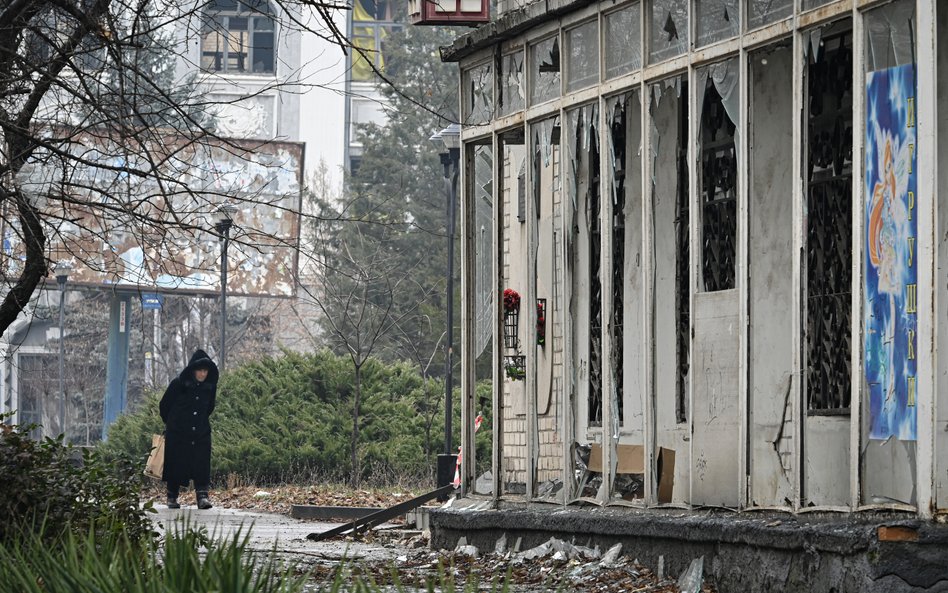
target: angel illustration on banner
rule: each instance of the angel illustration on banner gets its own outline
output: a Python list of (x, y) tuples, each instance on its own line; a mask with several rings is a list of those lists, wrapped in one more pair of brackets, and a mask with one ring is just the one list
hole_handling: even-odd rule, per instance
[[(907, 280), (911, 277), (910, 222), (908, 189), (912, 169), (911, 164), (912, 155), (908, 142), (901, 142), (887, 131), (882, 130), (876, 122), (874, 128), (878, 178), (873, 187), (869, 206), (868, 243), (868, 261), (877, 273), (877, 298), (887, 294), (887, 302), (874, 304), (873, 310), (883, 315), (875, 315), (877, 322), (885, 320), (882, 328), (876, 327), (884, 332), (879, 341), (883, 350), (881, 354), (879, 379), (884, 389), (884, 410), (895, 403), (896, 381), (896, 351), (899, 338), (896, 334), (899, 325), (897, 301), (904, 302)], [(886, 316), (882, 306), (888, 309)]]

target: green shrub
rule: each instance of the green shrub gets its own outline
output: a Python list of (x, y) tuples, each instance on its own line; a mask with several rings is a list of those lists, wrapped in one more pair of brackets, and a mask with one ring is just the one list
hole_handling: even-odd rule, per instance
[[(265, 358), (228, 371), (219, 384), (216, 409), (212, 417), (213, 442), (212, 471), (217, 484), (231, 472), (260, 483), (311, 478), (344, 480), (349, 477), (354, 375), (349, 358), (323, 351), (307, 354), (284, 352), (281, 356)], [(443, 382), (423, 378), (411, 364), (385, 364), (373, 359), (363, 366), (363, 398), (358, 447), (364, 477), (377, 484), (395, 480), (430, 480), (434, 473), (435, 457), (443, 448)], [(108, 453), (144, 458), (151, 446), (151, 435), (163, 429), (158, 413), (159, 392), (147, 396), (138, 410), (120, 417), (110, 428), (108, 442), (103, 446)], [(455, 396), (454, 444), (460, 443), (460, 398)], [(489, 431), (483, 431), (478, 440), (480, 446), (485, 435), (489, 444)]]
[(28, 434), (34, 427), (1, 425), (0, 430), (0, 542), (40, 530), (50, 536), (68, 530), (97, 533), (116, 528), (124, 530), (133, 538), (142, 538), (151, 532), (151, 525), (146, 514), (151, 507), (140, 507), (142, 480), (140, 462), (120, 455), (106, 460), (101, 452), (91, 449), (79, 449), (63, 445), (61, 439), (32, 440)]

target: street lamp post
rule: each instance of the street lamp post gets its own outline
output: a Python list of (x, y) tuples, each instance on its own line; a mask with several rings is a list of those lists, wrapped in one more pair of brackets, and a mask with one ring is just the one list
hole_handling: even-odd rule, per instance
[[(444, 151), (439, 154), (444, 170), (444, 183), (446, 202), (448, 244), (446, 274), (446, 336), (445, 375), (445, 445), (443, 461), (439, 463), (439, 486), (445, 485), (441, 482), (451, 473), (454, 457), (452, 451), (452, 403), (453, 381), (453, 317), (454, 289), (454, 250), (455, 232), (456, 186), (459, 170), (460, 148), (460, 124), (453, 124), (431, 137), (432, 141), (442, 144)], [(442, 465), (449, 466), (444, 469)]]
[(58, 362), (59, 370), (59, 430), (65, 437), (65, 397), (64, 378), (65, 374), (64, 367), (64, 316), (65, 294), (66, 286), (71, 268), (70, 263), (61, 260), (55, 267), (55, 272), (60, 294), (59, 307), (59, 358)]
[(215, 229), (222, 241), (221, 271), (221, 295), (220, 328), (219, 368), (222, 373), (225, 369), (226, 359), (226, 333), (227, 307), (226, 303), (227, 287), (229, 232), (233, 224), (233, 215), (238, 209), (230, 204), (222, 204), (215, 212)]

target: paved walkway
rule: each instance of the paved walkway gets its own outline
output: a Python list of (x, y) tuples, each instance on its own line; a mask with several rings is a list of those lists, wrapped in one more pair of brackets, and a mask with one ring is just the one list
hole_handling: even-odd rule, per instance
[(188, 523), (193, 527), (205, 527), (210, 536), (231, 536), (240, 529), (251, 529), (250, 548), (257, 551), (275, 550), (280, 553), (303, 556), (330, 561), (342, 560), (389, 561), (404, 553), (402, 549), (387, 542), (372, 543), (335, 541), (313, 542), (306, 539), (307, 534), (326, 530), (338, 524), (297, 520), (283, 515), (218, 508), (199, 510), (192, 506), (184, 506), (180, 509), (169, 509), (164, 505), (155, 505), (158, 512), (153, 518), (159, 531)]

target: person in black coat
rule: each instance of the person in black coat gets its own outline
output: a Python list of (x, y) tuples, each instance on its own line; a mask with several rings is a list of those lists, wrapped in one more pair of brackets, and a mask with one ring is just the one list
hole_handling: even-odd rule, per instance
[(219, 372), (216, 365), (203, 350), (197, 350), (192, 356), (187, 367), (171, 381), (159, 404), (160, 417), (165, 424), (165, 460), (162, 478), (167, 484), (169, 508), (180, 508), (177, 499), (180, 486), (186, 486), (193, 479), (199, 509), (211, 509), (212, 505), (209, 499), (211, 440), (211, 429), (209, 418), (214, 409)]

